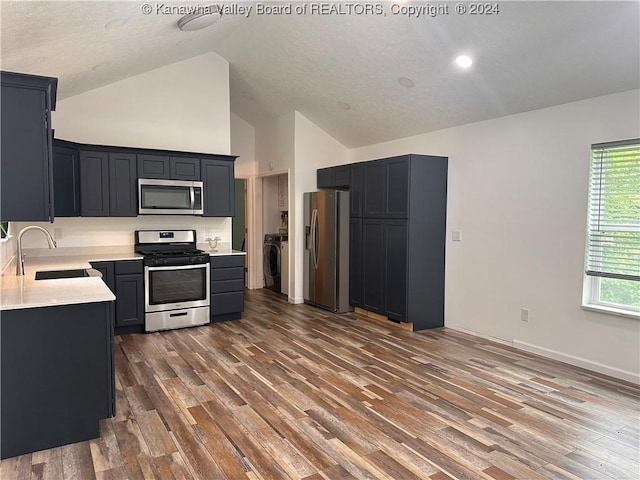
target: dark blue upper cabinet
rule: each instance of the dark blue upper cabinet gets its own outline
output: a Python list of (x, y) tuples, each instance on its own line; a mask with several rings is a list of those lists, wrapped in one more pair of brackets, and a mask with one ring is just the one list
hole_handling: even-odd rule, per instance
[(131, 153), (111, 152), (109, 156), (109, 216), (116, 217), (137, 216), (137, 197), (136, 154)]
[(178, 157), (170, 156), (170, 179), (176, 180), (197, 181), (201, 180), (201, 163), (200, 158), (186, 157)]
[(80, 215), (80, 194), (79, 161), (79, 151), (72, 145), (67, 147), (66, 143), (55, 140), (53, 142), (53, 175), (54, 195), (55, 211), (56, 217), (72, 217)]
[(6, 72), (0, 72), (1, 96), (1, 128), (0, 201), (1, 208), (0, 215), (2, 221), (53, 221), (54, 212), (52, 156), (51, 111), (55, 109), (55, 100), (57, 79), (53, 78)]
[(219, 159), (207, 158), (202, 160), (201, 171), (204, 193), (204, 216), (215, 217), (230, 217), (234, 216), (234, 194), (235, 190), (234, 173), (234, 163), (235, 157), (220, 156)]
[(384, 218), (408, 218), (409, 214), (410, 160), (410, 156), (406, 155), (405, 156), (395, 157), (384, 160), (385, 189), (384, 200)]
[(364, 193), (364, 163), (350, 164), (350, 216), (353, 218), (361, 218), (363, 213), (363, 208), (362, 208)]
[(350, 173), (351, 165), (341, 165), (339, 166), (330, 167), (319, 169), (317, 171), (317, 189), (349, 189), (350, 183)]
[(364, 185), (363, 208), (363, 217), (368, 218), (382, 218), (384, 213), (384, 205), (385, 203), (384, 196), (386, 184), (385, 169), (385, 165), (384, 160), (375, 160), (363, 163), (364, 171)]
[(157, 179), (170, 179), (170, 171), (169, 156), (145, 154), (137, 154), (137, 164), (138, 178)]
[(109, 160), (107, 152), (102, 152), (80, 151), (80, 165), (81, 201), (80, 205), (81, 211), (81, 216), (96, 217), (105, 216), (109, 216)]

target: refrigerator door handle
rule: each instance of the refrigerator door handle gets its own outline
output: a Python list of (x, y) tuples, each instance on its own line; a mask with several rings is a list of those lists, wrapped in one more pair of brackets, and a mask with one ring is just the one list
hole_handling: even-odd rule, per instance
[(311, 264), (315, 266), (315, 247), (314, 243), (315, 235), (315, 215), (316, 211), (314, 208), (311, 212), (310, 231), (310, 246), (309, 246), (311, 258)]
[(316, 270), (318, 266), (318, 261), (317, 257), (318, 253), (317, 237), (318, 219), (318, 210), (313, 208), (311, 219), (311, 246), (312, 264)]
[(315, 231), (314, 246), (315, 254), (314, 252), (315, 260), (315, 266), (316, 270), (317, 270), (319, 263), (319, 244), (318, 240), (319, 234), (319, 226), (318, 211), (319, 210), (315, 209)]

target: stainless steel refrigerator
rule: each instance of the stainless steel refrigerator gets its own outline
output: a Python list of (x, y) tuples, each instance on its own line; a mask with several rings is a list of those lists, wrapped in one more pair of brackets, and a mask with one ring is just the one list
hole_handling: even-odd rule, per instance
[(345, 191), (324, 190), (304, 194), (304, 233), (305, 237), (304, 264), (304, 302), (338, 313), (352, 311), (349, 303), (349, 193)]

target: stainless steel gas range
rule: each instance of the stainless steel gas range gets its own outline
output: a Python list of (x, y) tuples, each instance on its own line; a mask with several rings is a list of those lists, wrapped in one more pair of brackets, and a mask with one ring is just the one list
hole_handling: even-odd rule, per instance
[(210, 258), (208, 254), (196, 248), (196, 230), (141, 230), (135, 232), (135, 252), (143, 255), (145, 292), (145, 331), (149, 332), (207, 324), (210, 320)]

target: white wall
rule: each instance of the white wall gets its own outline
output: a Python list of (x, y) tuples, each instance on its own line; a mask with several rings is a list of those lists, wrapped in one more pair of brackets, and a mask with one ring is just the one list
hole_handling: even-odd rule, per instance
[(235, 162), (235, 178), (249, 178), (255, 175), (258, 170), (258, 165), (256, 159), (255, 128), (251, 125), (236, 115), (231, 113), (230, 135), (231, 141), (231, 154), (238, 156)]
[[(353, 162), (409, 152), (449, 156), (446, 277), (446, 325), (503, 340), (523, 348), (632, 381), (640, 381), (640, 321), (587, 311), (581, 308), (590, 144), (638, 137), (640, 130), (640, 91), (630, 91), (439, 131), (352, 150), (349, 158)], [(462, 230), (462, 243), (450, 242), (452, 230)], [(520, 308), (530, 309), (529, 323), (520, 321)]]
[(260, 176), (272, 173), (286, 172), (294, 166), (294, 146), (295, 116), (293, 111), (280, 117), (273, 121), (260, 125), (256, 126), (256, 135), (255, 139), (256, 145), (256, 157), (258, 164), (258, 168), (257, 172)]
[(279, 229), (281, 224), (281, 217), (278, 208), (278, 180), (279, 176), (271, 176), (263, 178), (263, 198), (262, 205), (263, 219), (262, 223), (265, 234), (270, 233), (279, 233)]
[(304, 192), (317, 191), (316, 182), (316, 170), (324, 166), (347, 163), (349, 158), (349, 153), (348, 149), (298, 112), (295, 112), (295, 140), (293, 182), (290, 178), (290, 192), (293, 192), (293, 200), (289, 200), (290, 209), (289, 214), (289, 246), (293, 256), (290, 260), (290, 295), (295, 303), (303, 303), (304, 259), (304, 237), (303, 233), (304, 217)]
[(53, 115), (53, 125), (56, 131), (56, 137), (85, 143), (178, 150), (190, 152), (230, 154), (230, 107), (228, 62), (214, 52), (196, 57), (119, 81), (57, 102), (57, 107)]

